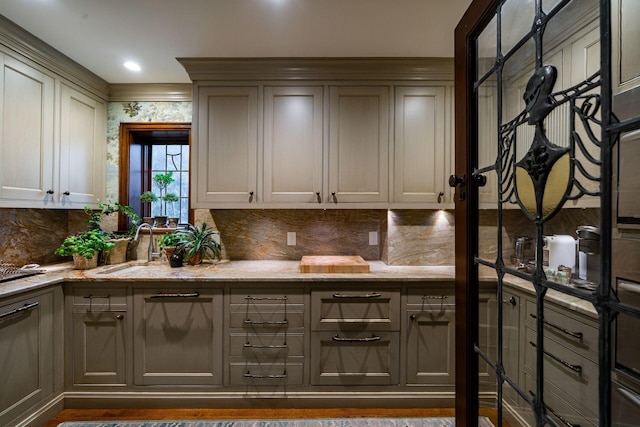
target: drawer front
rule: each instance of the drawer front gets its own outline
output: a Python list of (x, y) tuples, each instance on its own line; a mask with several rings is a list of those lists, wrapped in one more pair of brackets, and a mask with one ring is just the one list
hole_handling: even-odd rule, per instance
[[(594, 415), (587, 417), (585, 413), (561, 398), (552, 390), (545, 389), (544, 398), (548, 413), (550, 413), (559, 426), (568, 425), (588, 427), (597, 426), (598, 422), (598, 417)], [(525, 378), (526, 392), (530, 394), (535, 391), (536, 387), (535, 380), (530, 374), (525, 374)], [(535, 424), (533, 417), (528, 417), (531, 425)]]
[(230, 336), (230, 356), (236, 357), (243, 357), (250, 361), (254, 359), (259, 360), (271, 360), (294, 356), (303, 356), (303, 334), (279, 333), (274, 334), (256, 333), (232, 333)]
[[(545, 386), (555, 389), (557, 394), (564, 399), (573, 400), (582, 404), (582, 409), (592, 414), (598, 407), (598, 366), (590, 360), (579, 354), (550, 339), (545, 339), (544, 369), (545, 375)], [(534, 345), (536, 341), (536, 332), (526, 327), (525, 371), (535, 375), (535, 360), (536, 349)]]
[(258, 311), (253, 308), (250, 310), (242, 310), (238, 312), (234, 311), (230, 313), (230, 328), (241, 328), (245, 330), (266, 331), (276, 331), (280, 329), (304, 328), (304, 313), (300, 311), (281, 310), (273, 311), (262, 310)]
[(246, 306), (263, 305), (275, 305), (277, 306), (287, 304), (304, 304), (304, 293), (302, 289), (273, 289), (269, 288), (265, 289), (255, 288), (231, 288), (230, 293), (230, 300), (231, 304), (241, 304)]
[(399, 330), (400, 322), (400, 290), (350, 288), (332, 291), (312, 291), (312, 324), (314, 330), (360, 329), (367, 328), (373, 330)]
[(430, 310), (437, 310), (441, 307), (446, 306), (455, 306), (455, 293), (453, 288), (423, 288), (415, 289), (409, 288), (407, 295), (407, 304), (415, 305), (419, 305), (423, 307), (425, 311)]
[[(552, 307), (545, 305), (544, 315), (545, 329), (545, 336), (546, 336), (564, 345), (572, 350), (597, 363), (598, 351), (598, 331), (597, 327), (592, 326), (566, 315)], [(527, 312), (526, 317), (527, 324), (531, 329), (536, 330), (536, 306), (534, 301), (527, 301), (526, 307)]]
[(303, 385), (303, 364), (285, 363), (246, 363), (240, 362), (230, 364), (230, 385), (237, 385), (262, 387), (267, 386), (273, 387), (289, 385)]
[(83, 287), (74, 287), (72, 293), (72, 299), (74, 307), (81, 307), (89, 311), (112, 311), (117, 309), (121, 309), (127, 305), (127, 292), (126, 288), (115, 288), (111, 287), (105, 288)]
[(341, 331), (339, 332), (317, 332), (312, 335), (311, 356), (312, 385), (397, 385), (399, 368), (399, 332), (379, 331), (375, 332), (365, 331)]

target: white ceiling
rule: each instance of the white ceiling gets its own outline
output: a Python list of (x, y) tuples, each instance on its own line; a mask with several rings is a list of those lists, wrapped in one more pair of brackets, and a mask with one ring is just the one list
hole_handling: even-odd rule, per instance
[[(110, 83), (189, 83), (188, 75), (175, 58), (186, 57), (453, 57), (453, 30), (472, 0), (0, 0), (0, 13)], [(138, 73), (127, 71), (122, 64), (128, 60), (138, 61), (143, 70)]]

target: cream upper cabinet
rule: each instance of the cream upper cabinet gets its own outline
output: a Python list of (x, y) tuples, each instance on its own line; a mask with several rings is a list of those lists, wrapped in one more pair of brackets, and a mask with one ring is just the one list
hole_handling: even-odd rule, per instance
[(320, 203), (325, 196), (323, 183), (323, 110), (323, 86), (297, 87), (264, 87), (264, 203), (296, 203)]
[(389, 164), (389, 88), (385, 86), (372, 86), (352, 87), (334, 86), (330, 88), (329, 147), (329, 203), (386, 203), (389, 199)]
[(0, 53), (2, 72), (0, 78), (0, 207), (81, 209), (86, 205), (96, 206), (97, 200), (105, 197), (106, 140), (106, 101), (81, 91), (67, 81), (52, 73)]
[(194, 148), (195, 156), (192, 163), (194, 180), (192, 187), (192, 207), (198, 208), (221, 207), (248, 207), (262, 200), (262, 196), (258, 191), (258, 88), (253, 86), (241, 87), (217, 87), (203, 86), (197, 90), (197, 115), (194, 115), (197, 131), (197, 141)]
[(1, 68), (0, 81), (0, 207), (46, 207), (54, 205), (54, 79), (46, 74), (15, 59), (0, 53)]
[(445, 191), (444, 185), (446, 148), (451, 146), (445, 143), (445, 99), (446, 87), (395, 87), (394, 175), (393, 203), (443, 203)]
[(105, 190), (106, 132), (106, 107), (104, 102), (91, 97), (68, 85), (61, 83), (60, 108), (60, 147), (59, 180), (58, 191), (55, 195), (60, 204), (67, 208), (78, 208), (95, 203), (97, 199), (104, 199)]

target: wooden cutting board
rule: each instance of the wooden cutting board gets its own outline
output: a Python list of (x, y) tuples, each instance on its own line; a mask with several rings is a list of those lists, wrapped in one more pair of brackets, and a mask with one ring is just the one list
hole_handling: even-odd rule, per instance
[(300, 263), (299, 271), (302, 273), (366, 273), (370, 272), (369, 264), (360, 256), (303, 256)]

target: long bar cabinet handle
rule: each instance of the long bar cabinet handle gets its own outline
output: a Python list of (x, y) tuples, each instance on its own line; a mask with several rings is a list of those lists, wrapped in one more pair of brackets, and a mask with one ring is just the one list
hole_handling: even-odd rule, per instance
[(288, 348), (288, 345), (285, 343), (281, 345), (256, 345), (249, 343), (251, 342), (246, 342), (244, 345), (245, 348), (260, 349), (279, 349)]
[[(575, 338), (580, 339), (584, 336), (582, 332), (574, 332), (564, 328), (560, 326), (543, 319), (542, 322), (546, 325), (551, 327), (570, 336)], [(530, 317), (534, 318), (532, 319), (537, 319), (537, 318), (536, 314), (530, 313)]]
[(249, 296), (245, 297), (245, 300), (254, 301), (262, 301), (266, 300), (275, 301), (284, 301), (288, 300), (288, 296), (278, 297), (260, 297)]
[(264, 326), (279, 325), (286, 325), (288, 324), (288, 320), (278, 321), (251, 321), (250, 319), (246, 319), (243, 324), (250, 325)]
[(245, 378), (258, 379), (280, 379), (287, 378), (287, 372), (285, 371), (281, 374), (269, 375), (265, 375), (251, 374), (249, 370), (243, 375)]
[(335, 293), (333, 294), (333, 298), (376, 298), (381, 297), (381, 293), (375, 292), (371, 293), (361, 294), (345, 294)]
[(348, 338), (340, 337), (336, 335), (332, 337), (332, 340), (338, 342), (369, 342), (380, 341), (382, 337), (374, 335), (370, 337), (360, 338)]
[(88, 300), (97, 299), (110, 299), (111, 296), (109, 295), (105, 295), (95, 296), (90, 294), (83, 297), (85, 299), (90, 299)]
[[(579, 424), (574, 424), (565, 419), (565, 418), (556, 412), (551, 408), (545, 404), (545, 408), (561, 421), (565, 426), (570, 427), (581, 427), (581, 425)], [(528, 390), (530, 395), (533, 397), (535, 395), (533, 391), (529, 390)]]
[(150, 298), (196, 298), (200, 296), (199, 292), (193, 292), (191, 293), (159, 293), (151, 295)]
[(444, 295), (439, 296), (429, 295), (425, 295), (421, 297), (423, 299), (421, 300), (433, 299), (440, 300), (444, 300), (448, 299), (448, 296)]
[(0, 319), (3, 319), (10, 316), (26, 311), (36, 308), (39, 304), (39, 302), (33, 302), (35, 303), (26, 304), (23, 306), (7, 312), (0, 314)]
[[(543, 349), (543, 353), (556, 361), (560, 363), (564, 366), (572, 370), (577, 373), (581, 373), (583, 368), (579, 365), (574, 365), (569, 363), (549, 352)], [(535, 342), (530, 341), (529, 343), (535, 348), (538, 346), (534, 343)]]

